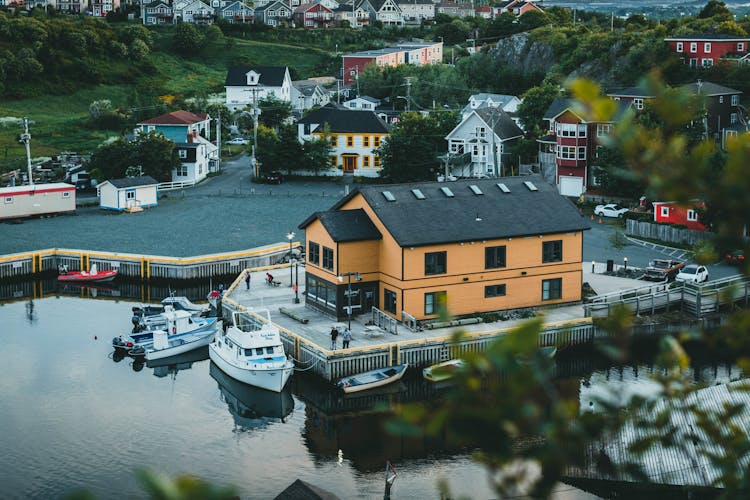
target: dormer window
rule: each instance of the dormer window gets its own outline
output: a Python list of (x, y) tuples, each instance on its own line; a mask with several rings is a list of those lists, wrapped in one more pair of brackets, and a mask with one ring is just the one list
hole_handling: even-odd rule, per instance
[(251, 71), (246, 74), (247, 80), (247, 85), (257, 85), (259, 81), (260, 74), (254, 71)]

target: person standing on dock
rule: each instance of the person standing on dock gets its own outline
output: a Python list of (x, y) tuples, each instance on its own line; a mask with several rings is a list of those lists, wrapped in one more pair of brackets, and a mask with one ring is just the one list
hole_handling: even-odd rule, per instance
[(337, 346), (338, 329), (337, 329), (335, 325), (332, 328), (330, 335), (331, 335), (331, 350), (336, 350)]
[(249, 290), (250, 288), (251, 278), (251, 274), (248, 272), (245, 277), (246, 289)]
[(345, 349), (349, 348), (351, 338), (351, 334), (350, 330), (347, 326), (343, 332), (342, 341), (342, 348)]

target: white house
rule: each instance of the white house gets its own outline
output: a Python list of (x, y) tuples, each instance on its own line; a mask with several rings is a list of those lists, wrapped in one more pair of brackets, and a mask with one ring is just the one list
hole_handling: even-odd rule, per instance
[(436, 10), (435, 3), (431, 0), (397, 0), (396, 2), (401, 10), (404, 21), (408, 23), (418, 24), (425, 20), (431, 20), (435, 18)]
[(520, 121), (517, 116), (518, 107), (522, 103), (522, 99), (515, 96), (510, 95), (486, 93), (481, 93), (470, 96), (468, 104), (462, 109), (462, 118), (468, 117), (474, 109), (482, 109), (490, 107), (496, 107), (508, 113), (516, 124), (522, 128)]
[(331, 148), (330, 155), (330, 165), (337, 168), (320, 172), (326, 175), (352, 175), (366, 177), (379, 177), (381, 168), (380, 159), (375, 150), (379, 148), (382, 142), (389, 134), (389, 127), (372, 111), (349, 110), (332, 103), (313, 111), (297, 122), (298, 128), (298, 138), (301, 143), (323, 137), (327, 130)]
[(214, 149), (218, 148), (195, 133), (192, 137), (187, 135), (187, 142), (179, 142), (175, 143), (181, 165), (172, 171), (172, 178), (173, 182), (198, 182), (206, 178), (210, 168), (209, 163), (209, 148)]
[(226, 95), (226, 106), (231, 112), (253, 104), (254, 100), (260, 100), (272, 96), (277, 99), (292, 103), (292, 81), (287, 67), (264, 66), (234, 66), (229, 68), (225, 83)]
[(386, 26), (404, 26), (404, 20), (403, 15), (399, 6), (395, 0), (371, 0), (371, 3), (376, 13), (375, 16), (376, 20), (381, 22)]
[(308, 110), (314, 107), (324, 106), (330, 102), (330, 95), (317, 81), (311, 80), (302, 80), (298, 81), (294, 81), (292, 87), (292, 96), (291, 100), (292, 108), (297, 112)]
[(363, 96), (348, 100), (343, 103), (346, 108), (356, 110), (368, 110), (373, 111), (381, 104), (381, 100), (368, 96)]
[(178, 0), (173, 5), (173, 11), (175, 22), (181, 22), (206, 25), (213, 24), (214, 10), (211, 6), (198, 0)]
[(140, 177), (134, 177), (108, 180), (98, 185), (97, 190), (99, 196), (101, 209), (120, 211), (137, 207), (146, 208), (157, 206), (158, 182), (149, 176), (142, 176)]
[(509, 114), (496, 107), (473, 109), (447, 136), (449, 156), (451, 160), (451, 174), (458, 177), (466, 177), (501, 176), (511, 174), (507, 169), (511, 160), (507, 148), (523, 136), (523, 132), (514, 122)]

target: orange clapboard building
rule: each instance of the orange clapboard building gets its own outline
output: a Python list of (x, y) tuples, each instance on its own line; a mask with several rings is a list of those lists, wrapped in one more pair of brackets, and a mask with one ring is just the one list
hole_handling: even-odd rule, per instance
[(439, 304), (445, 304), (451, 315), (458, 316), (581, 300), (583, 231), (590, 227), (573, 205), (540, 177), (536, 176), (519, 177), (359, 187), (336, 203), (330, 210), (313, 214), (298, 227), (306, 231), (307, 251), (305, 305), (341, 319), (347, 317), (347, 306), (351, 299), (352, 314), (369, 313), (373, 305), (400, 321), (404, 311), (418, 320), (437, 318)]

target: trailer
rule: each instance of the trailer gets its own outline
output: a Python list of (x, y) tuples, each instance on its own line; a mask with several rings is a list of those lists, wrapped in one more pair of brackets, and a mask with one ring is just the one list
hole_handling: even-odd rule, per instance
[(25, 218), (30, 217), (74, 213), (76, 209), (76, 191), (75, 186), (65, 183), (50, 183), (48, 184), (37, 184), (0, 188), (0, 220)]

